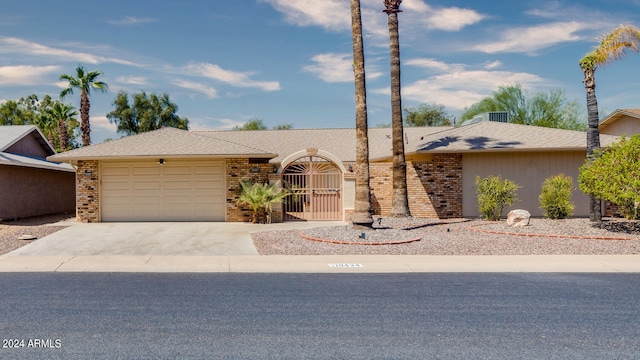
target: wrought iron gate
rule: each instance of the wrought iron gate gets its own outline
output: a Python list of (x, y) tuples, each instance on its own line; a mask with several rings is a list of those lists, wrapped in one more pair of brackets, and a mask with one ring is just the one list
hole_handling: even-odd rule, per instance
[(325, 159), (315, 156), (306, 156), (291, 163), (283, 170), (282, 181), (283, 185), (290, 193), (283, 204), (284, 210), (284, 220), (342, 220), (342, 173), (336, 165)]

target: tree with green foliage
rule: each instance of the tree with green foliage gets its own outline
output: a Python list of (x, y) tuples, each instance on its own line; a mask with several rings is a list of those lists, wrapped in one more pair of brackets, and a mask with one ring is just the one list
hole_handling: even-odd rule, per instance
[[(599, 130), (598, 131), (599, 119), (598, 106), (595, 91), (596, 86), (595, 77), (595, 72), (598, 67), (607, 65), (621, 58), (625, 55), (627, 50), (636, 52), (640, 52), (640, 30), (634, 26), (628, 25), (622, 25), (603, 36), (601, 41), (592, 51), (588, 53), (579, 61), (579, 65), (583, 72), (584, 76), (583, 83), (585, 84), (588, 119), (587, 142), (587, 157), (593, 160), (594, 154), (600, 147)], [(600, 201), (592, 196), (590, 200), (590, 220), (598, 222), (601, 221), (601, 205)]]
[[(76, 130), (79, 125), (74, 116), (77, 114), (71, 105), (65, 104), (58, 100), (54, 100), (47, 94), (40, 101), (37, 95), (32, 94), (17, 101), (11, 100), (4, 102), (0, 107), (0, 125), (36, 125), (54, 148), (59, 151), (63, 151), (75, 146)], [(64, 134), (60, 131), (64, 130)]]
[(117, 125), (117, 132), (129, 135), (155, 130), (164, 127), (170, 127), (187, 130), (189, 122), (187, 118), (184, 118), (177, 115), (178, 106), (171, 101), (167, 93), (160, 95), (153, 93), (147, 94), (143, 91), (132, 96), (133, 104), (131, 105), (129, 101), (129, 95), (125, 92), (120, 91), (112, 103), (116, 108), (106, 115), (110, 122)]
[(80, 90), (81, 92), (80, 110), (81, 118), (81, 126), (82, 146), (89, 146), (91, 142), (90, 134), (91, 130), (90, 125), (90, 103), (89, 96), (92, 89), (101, 92), (107, 92), (108, 86), (105, 82), (96, 80), (98, 77), (102, 75), (102, 72), (97, 70), (91, 71), (86, 71), (83, 65), (77, 66), (75, 75), (62, 74), (59, 78), (68, 82), (68, 87), (60, 92), (60, 98), (63, 99), (68, 95), (73, 94), (74, 90)]
[[(257, 118), (252, 118), (245, 123), (241, 126), (236, 126), (231, 129), (234, 131), (246, 131), (265, 130), (269, 130), (268, 126), (264, 124), (262, 120)], [(288, 130), (293, 129), (293, 124), (278, 124), (271, 129), (276, 130)]]
[(238, 204), (248, 205), (253, 210), (254, 216), (252, 222), (257, 224), (260, 211), (264, 210), (267, 217), (266, 222), (270, 222), (270, 218), (272, 206), (275, 203), (283, 201), (288, 194), (288, 192), (277, 184), (260, 183), (247, 180), (242, 180), (239, 182), (240, 188), (240, 193), (237, 200)]
[(253, 118), (249, 120), (246, 123), (241, 126), (236, 126), (231, 130), (238, 131), (245, 131), (264, 130), (268, 130), (268, 128), (263, 122), (261, 119)]
[(444, 105), (440, 104), (420, 104), (418, 108), (408, 107), (404, 107), (404, 121), (407, 126), (419, 127), (430, 126), (451, 126), (453, 123), (453, 118), (446, 110)]
[(572, 178), (563, 174), (561, 174), (545, 179), (543, 184), (541, 193), (539, 196), (540, 208), (544, 209), (544, 215), (551, 219), (563, 219), (572, 214), (575, 207), (571, 200), (571, 196), (574, 189)]
[(466, 108), (461, 117), (462, 121), (468, 120), (482, 113), (504, 111), (508, 113), (510, 123), (522, 124), (582, 131), (586, 130), (586, 124), (582, 115), (581, 107), (576, 100), (569, 101), (563, 90), (552, 90), (548, 92), (538, 92), (532, 95), (527, 94), (520, 84), (501, 87), (490, 96)]
[(620, 206), (624, 212), (626, 217), (630, 219), (640, 219), (640, 135), (635, 135), (629, 138), (623, 137), (620, 141), (613, 144), (606, 150), (598, 150), (594, 152), (595, 157), (587, 160), (580, 170), (578, 181), (580, 190), (598, 199), (604, 199)]
[(55, 101), (48, 109), (47, 111), (56, 123), (58, 139), (58, 151), (66, 151), (72, 147), (72, 143), (69, 139), (74, 139), (74, 129), (80, 126), (75, 117), (78, 113), (72, 105), (63, 103), (59, 101)]
[(276, 130), (289, 130), (293, 129), (293, 125), (291, 124), (280, 124), (275, 126), (271, 129)]
[(36, 124), (39, 108), (39, 104), (38, 97), (34, 94), (18, 100), (7, 100), (0, 105), (0, 125), (23, 125)]
[(493, 221), (497, 221), (501, 219), (505, 207), (511, 205), (518, 200), (516, 196), (517, 191), (520, 187), (512, 181), (507, 179), (503, 179), (499, 176), (490, 176), (484, 179), (476, 175), (475, 182), (476, 192), (479, 212), (488, 220)]

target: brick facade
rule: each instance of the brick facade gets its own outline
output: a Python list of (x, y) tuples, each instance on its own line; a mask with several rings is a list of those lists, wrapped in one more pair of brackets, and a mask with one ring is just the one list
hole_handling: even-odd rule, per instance
[[(274, 165), (266, 163), (250, 163), (250, 159), (244, 158), (230, 158), (226, 160), (226, 222), (248, 222), (252, 220), (253, 216), (253, 211), (245, 205), (241, 206), (237, 202), (240, 190), (239, 182), (242, 180), (250, 180), (256, 182), (267, 182), (274, 176)], [(278, 214), (276, 210), (272, 216), (272, 222), (282, 221), (282, 213)]]
[(99, 162), (90, 160), (88, 161), (78, 161), (76, 175), (76, 217), (78, 222), (89, 223), (99, 222), (100, 218), (99, 215), (99, 195), (100, 191), (99, 186)]
[[(462, 156), (458, 154), (433, 154), (431, 161), (407, 161), (407, 183), (409, 198), (409, 205), (412, 216), (426, 218), (453, 218), (462, 217)], [(370, 163), (370, 184), (372, 195), (372, 209), (376, 215), (388, 216), (391, 210), (392, 202), (392, 163)]]
[[(407, 161), (407, 183), (409, 195), (409, 205), (412, 216), (427, 218), (453, 218), (462, 217), (462, 156), (458, 154), (434, 154), (430, 161)], [(275, 173), (274, 165), (267, 163), (254, 163), (248, 158), (230, 158), (225, 161), (226, 177), (226, 222), (250, 222), (254, 216), (252, 210), (245, 206), (238, 205), (239, 187), (239, 180), (248, 180), (274, 183), (280, 180), (281, 176)], [(99, 196), (100, 190), (99, 165), (98, 161), (78, 161), (78, 168), (76, 178), (76, 215), (79, 222), (90, 223), (99, 221)], [(392, 197), (392, 163), (388, 162), (370, 163), (370, 180), (372, 209), (376, 215), (388, 216), (390, 214)], [(282, 209), (278, 206), (274, 206), (271, 222), (282, 222), (283, 216)], [(344, 219), (349, 220), (352, 210), (346, 209)], [(356, 175), (348, 172), (344, 175), (345, 179)], [(348, 162), (344, 166), (348, 169)]]

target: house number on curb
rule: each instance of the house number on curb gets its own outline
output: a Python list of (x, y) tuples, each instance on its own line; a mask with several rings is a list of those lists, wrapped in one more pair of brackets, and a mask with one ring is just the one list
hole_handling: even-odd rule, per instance
[(353, 264), (347, 263), (331, 263), (327, 265), (332, 268), (360, 268), (364, 266), (362, 264), (354, 263)]

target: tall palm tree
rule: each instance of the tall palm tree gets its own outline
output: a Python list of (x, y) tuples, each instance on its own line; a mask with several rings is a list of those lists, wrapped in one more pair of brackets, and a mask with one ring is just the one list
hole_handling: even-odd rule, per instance
[(370, 177), (369, 168), (368, 120), (367, 115), (365, 69), (364, 48), (363, 44), (360, 0), (351, 0), (352, 35), (354, 59), (353, 65), (355, 81), (356, 113), (356, 167), (355, 171), (356, 175), (356, 193), (354, 211), (351, 221), (357, 227), (371, 227), (373, 223), (373, 218), (371, 212)]
[(83, 146), (87, 146), (91, 144), (90, 133), (90, 122), (89, 118), (90, 106), (89, 96), (92, 89), (101, 92), (106, 92), (108, 88), (107, 84), (101, 81), (97, 81), (97, 79), (103, 72), (96, 70), (90, 71), (86, 71), (83, 65), (79, 65), (76, 69), (76, 76), (65, 74), (60, 75), (60, 80), (65, 80), (69, 82), (69, 86), (61, 92), (60, 96), (63, 100), (68, 94), (72, 94), (75, 89), (81, 90), (81, 102), (80, 106), (81, 122), (82, 144)]
[[(640, 30), (632, 25), (621, 25), (603, 36), (601, 42), (590, 52), (585, 55), (579, 62), (579, 64), (584, 74), (584, 82), (586, 90), (586, 97), (588, 116), (587, 147), (587, 156), (589, 160), (594, 158), (594, 151), (600, 148), (599, 132), (598, 127), (599, 121), (598, 106), (595, 91), (596, 84), (595, 79), (595, 72), (598, 67), (606, 65), (624, 56), (627, 50), (638, 52), (640, 51)], [(599, 222), (601, 219), (601, 207), (600, 200), (591, 195), (590, 200), (590, 220)]]
[(62, 151), (68, 150), (69, 144), (68, 123), (73, 120), (75, 120), (74, 118), (77, 114), (77, 112), (72, 105), (56, 101), (50, 110), (51, 115), (57, 123), (57, 127), (59, 139), (59, 150)]
[(36, 118), (36, 124), (45, 136), (52, 147), (56, 147), (56, 125), (57, 125), (56, 121), (53, 117), (50, 112), (42, 111)]
[(406, 166), (404, 150), (404, 136), (402, 116), (400, 72), (400, 55), (398, 21), (397, 13), (403, 11), (398, 8), (403, 0), (384, 0), (385, 10), (382, 11), (388, 14), (388, 25), (390, 37), (390, 52), (391, 96), (392, 128), (393, 170), (393, 191), (391, 216), (396, 217), (406, 217), (410, 216), (408, 201), (406, 174)]

